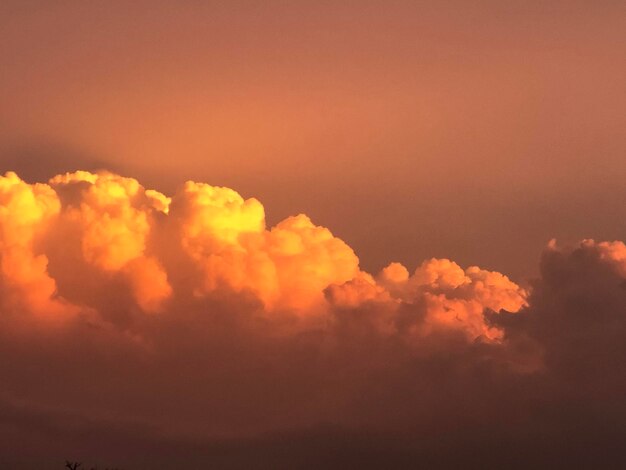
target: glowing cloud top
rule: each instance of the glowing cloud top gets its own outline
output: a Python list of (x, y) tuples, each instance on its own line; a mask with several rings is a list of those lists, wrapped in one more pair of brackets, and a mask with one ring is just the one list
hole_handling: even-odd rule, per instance
[(2, 243), (0, 257), (2, 264), (2, 286), (9, 295), (3, 297), (3, 307), (54, 318), (89, 311), (98, 315), (103, 309), (96, 296), (85, 295), (91, 288), (88, 280), (96, 276), (104, 283), (122, 283), (130, 294), (130, 307), (145, 313), (163, 312), (187, 296), (197, 299), (220, 292), (247, 294), (257, 298), (268, 318), (288, 315), (305, 319), (322, 319), (331, 308), (357, 308), (370, 302), (384, 305), (386, 328), (397, 329), (395, 318), (401, 306), (424, 310), (406, 330), (407, 334), (419, 336), (440, 328), (460, 330), (470, 339), (481, 337), (493, 340), (501, 338), (501, 330), (486, 323), (484, 316), (485, 310), (517, 312), (525, 303), (526, 292), (503, 275), (473, 267), (464, 270), (451, 260), (426, 260), (411, 276), (404, 266), (394, 262), (375, 277), (359, 269), (358, 259), (351, 248), (327, 229), (316, 225), (305, 215), (290, 217), (268, 230), (265, 224), (264, 207), (255, 199), (244, 199), (232, 189), (188, 181), (172, 199), (154, 190), (146, 190), (138, 181), (105, 172), (95, 174), (81, 171), (53, 177), (48, 184), (27, 184), (12, 172), (0, 178)]

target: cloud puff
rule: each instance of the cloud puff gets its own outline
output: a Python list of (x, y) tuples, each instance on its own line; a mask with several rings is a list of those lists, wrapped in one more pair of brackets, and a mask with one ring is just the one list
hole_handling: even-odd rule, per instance
[[(248, 293), (259, 300), (267, 314), (288, 313), (298, 317), (322, 315), (332, 309), (339, 290), (358, 304), (360, 295), (370, 288), (388, 297), (388, 301), (395, 304), (428, 304), (424, 321), (427, 325), (464, 329), (470, 339), (483, 335), (495, 339), (501, 335), (484, 323), (484, 309), (517, 311), (524, 303), (525, 292), (502, 275), (472, 267), (464, 270), (451, 261), (434, 259), (424, 263), (409, 277), (404, 267), (392, 263), (376, 279), (359, 269), (358, 259), (351, 248), (325, 228), (317, 226), (305, 215), (290, 217), (268, 230), (265, 225), (264, 207), (255, 199), (245, 200), (232, 189), (188, 182), (171, 198), (153, 190), (146, 190), (135, 180), (104, 172), (96, 174), (81, 171), (53, 177), (48, 185), (29, 185), (10, 173), (3, 180), (10, 203), (5, 204), (7, 222), (3, 224), (5, 238), (22, 240), (23, 246), (29, 248), (36, 233), (41, 238), (40, 263), (51, 257), (59, 265), (56, 270), (62, 278), (65, 271), (75, 271), (74, 284), (94, 274), (126, 284), (138, 308), (146, 312), (159, 311), (171, 296), (200, 298), (217, 292)], [(91, 298), (75, 299), (71, 291), (65, 292), (63, 281), (60, 286), (31, 290), (65, 299), (79, 309), (85, 306), (100, 311), (100, 306)], [(171, 257), (186, 266), (181, 275), (188, 288), (175, 293), (168, 279), (178, 270)], [(55, 278), (41, 265), (38, 269), (51, 284)], [(360, 294), (346, 292), (353, 288), (362, 289)], [(355, 287), (364, 282), (372, 287)]]
[(46, 232), (51, 220), (59, 213), (61, 206), (57, 195), (49, 186), (40, 184), (30, 185), (24, 182), (14, 173), (8, 173), (0, 181), (0, 246), (1, 252), (0, 263), (2, 275), (2, 297), (3, 309), (11, 311), (16, 309), (34, 313), (56, 315), (60, 314), (60, 306), (53, 298), (56, 289), (54, 280), (48, 275), (47, 268), (48, 259), (45, 255), (35, 252), (35, 245)]
[[(182, 458), (196, 466), (269, 467), (394, 466), (468, 467), (495, 468), (515, 461), (523, 467), (585, 462), (616, 450), (626, 423), (626, 369), (626, 247), (623, 243), (583, 241), (577, 248), (561, 248), (551, 241), (541, 259), (541, 277), (524, 289), (502, 274), (441, 259), (424, 260), (413, 272), (396, 262), (373, 275), (360, 269), (357, 256), (347, 244), (303, 215), (288, 218), (271, 228), (266, 227), (264, 208), (257, 199), (245, 199), (233, 190), (190, 181), (170, 197), (143, 187), (138, 181), (109, 173), (78, 172), (56, 176), (46, 184), (27, 184), (12, 172), (0, 179), (0, 397), (0, 457), (16, 468), (40, 468), (45, 460), (70, 456), (125, 464), (133, 468), (172, 468)], [(29, 459), (25, 442), (38, 447), (38, 457)]]

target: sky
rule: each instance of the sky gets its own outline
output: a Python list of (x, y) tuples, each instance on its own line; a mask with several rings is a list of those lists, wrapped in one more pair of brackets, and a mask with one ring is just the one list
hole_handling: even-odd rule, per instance
[(626, 431), (626, 349), (626, 224), (626, 138), (626, 6), (618, 1), (441, 1), (98, 2), (5, 0), (0, 8), (0, 188), (0, 464), (17, 469), (61, 468), (66, 459), (129, 469), (177, 468), (183, 458), (196, 468), (378, 468), (426, 466), (430, 468), (557, 468), (565, 463), (592, 463), (602, 456), (618, 463), (621, 437)]
[(622, 2), (366, 2), (89, 2), (8, 1), (0, 7), (0, 57), (4, 65), (0, 78), (0, 144), (8, 169), (19, 170), (27, 177), (44, 180), (59, 172), (105, 167), (140, 179), (156, 189), (172, 191), (189, 178), (227, 186), (266, 202), (271, 223), (303, 211), (336, 232), (360, 252), (363, 264), (378, 270), (390, 259), (414, 264), (429, 256), (444, 256), (505, 271), (522, 280), (536, 273), (537, 252), (552, 238), (574, 241), (584, 237), (625, 238), (620, 213), (625, 197), (624, 122), (624, 10)]

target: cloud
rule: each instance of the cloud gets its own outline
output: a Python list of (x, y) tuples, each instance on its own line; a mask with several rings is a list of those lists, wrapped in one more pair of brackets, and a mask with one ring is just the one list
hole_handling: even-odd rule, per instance
[[(302, 214), (267, 228), (264, 209), (257, 199), (245, 199), (233, 190), (189, 181), (170, 197), (143, 187), (138, 181), (109, 173), (78, 172), (54, 177), (46, 184), (27, 184), (12, 172), (0, 178), (0, 411), (0, 457), (16, 468), (38, 468), (59, 456), (106, 461), (135, 468), (173, 468), (181, 458), (198, 466), (263, 467), (376, 466), (387, 461), (399, 466), (459, 467), (548, 466), (569, 462), (578, 463), (615, 453), (626, 426), (626, 369), (626, 247), (623, 243), (583, 241), (578, 247), (561, 248), (551, 241), (541, 258), (541, 276), (524, 289), (502, 274), (444, 259), (427, 259), (412, 272), (395, 262), (373, 275), (360, 269), (357, 256), (347, 244)], [(38, 450), (36, 458), (27, 453), (23, 442), (34, 443)]]

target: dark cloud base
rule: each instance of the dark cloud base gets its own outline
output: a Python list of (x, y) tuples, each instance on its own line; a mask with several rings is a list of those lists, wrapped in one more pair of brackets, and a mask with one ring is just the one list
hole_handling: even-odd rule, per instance
[(0, 465), (6, 469), (42, 470), (62, 468), (64, 460), (71, 457), (87, 464), (133, 469), (213, 468), (238, 469), (258, 468), (263, 469), (288, 468), (316, 469), (323, 468), (513, 468), (517, 469), (536, 468), (622, 468), (626, 461), (623, 452), (623, 438), (626, 427), (611, 420), (597, 423), (597, 417), (585, 416), (585, 410), (568, 410), (578, 416), (558, 420), (558, 430), (541, 430), (542, 420), (538, 419), (536, 429), (520, 430), (477, 425), (471, 426), (460, 424), (448, 430), (445, 435), (425, 436), (423, 432), (383, 433), (344, 429), (331, 425), (248, 438), (213, 440), (167, 440), (141, 433), (85, 423), (67, 423), (66, 417), (57, 421), (56, 417), (29, 414), (25, 416), (12, 410), (3, 409), (0, 432), (3, 442), (12, 442), (11, 448), (1, 445)]

